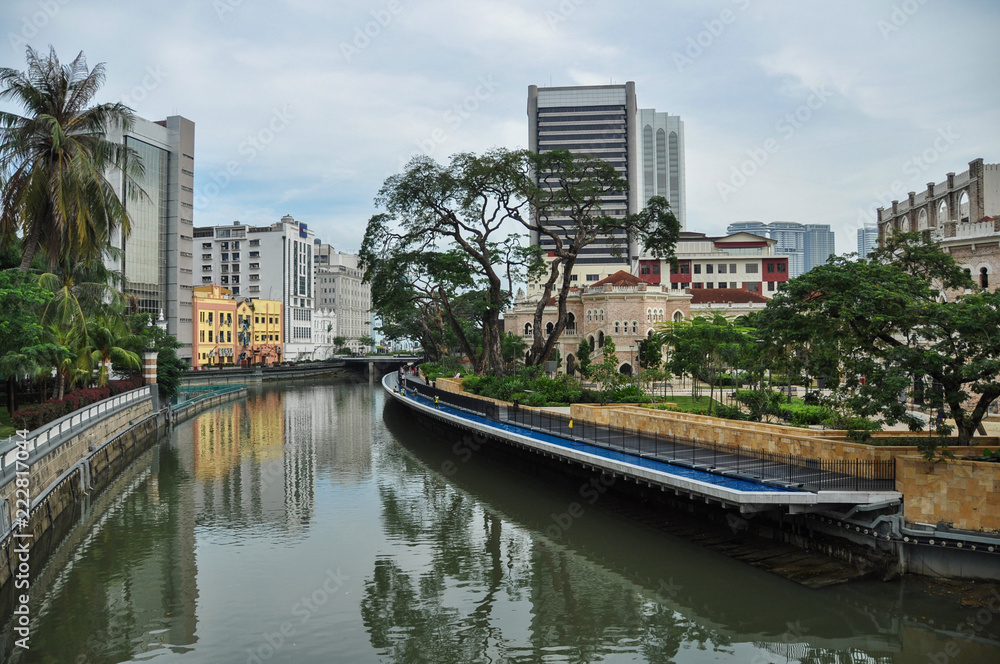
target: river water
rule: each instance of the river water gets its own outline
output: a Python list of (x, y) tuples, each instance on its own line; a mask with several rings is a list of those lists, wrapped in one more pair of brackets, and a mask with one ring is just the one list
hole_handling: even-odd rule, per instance
[(804, 662), (1000, 662), (1000, 595), (976, 608), (930, 592), (926, 579), (853, 583), (815, 591), (701, 548), (631, 519), (598, 491), (547, 481), (481, 457), (459, 434), (430, 434), (414, 426), (407, 411), (364, 383), (327, 382), (258, 390), (242, 402), (220, 407), (177, 426), (171, 437), (138, 460), (110, 489), (94, 500), (46, 567), (32, 581), (30, 650), (15, 648), (8, 623), (0, 647), (3, 661), (104, 664), (118, 662), (192, 663), (353, 662)]

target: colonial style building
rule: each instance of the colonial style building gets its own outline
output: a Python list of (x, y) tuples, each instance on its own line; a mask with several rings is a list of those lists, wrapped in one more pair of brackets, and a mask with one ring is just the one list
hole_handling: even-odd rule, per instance
[(936, 184), (931, 181), (923, 192), (910, 192), (905, 201), (893, 201), (890, 209), (878, 208), (878, 230), (880, 245), (895, 232), (921, 231), (936, 241), (962, 265), (982, 288), (996, 289), (997, 283), (996, 275), (1000, 267), (1000, 164), (987, 164), (980, 158), (969, 163), (969, 169), (961, 174), (948, 173), (944, 182)]
[(196, 369), (226, 364), (233, 365), (272, 365), (281, 362), (284, 354), (282, 341), (283, 321), (281, 302), (272, 300), (236, 299), (230, 289), (219, 285), (207, 285), (194, 288), (193, 304), (194, 315), (193, 343), (194, 355), (192, 364)]
[[(669, 320), (678, 321), (691, 316), (691, 294), (659, 284), (651, 284), (623, 270), (592, 284), (571, 289), (567, 303), (569, 322), (557, 345), (565, 367), (575, 363), (575, 358), (580, 341), (585, 338), (594, 350), (603, 347), (606, 339), (610, 338), (614, 341), (621, 373), (631, 374), (635, 365), (638, 343), (648, 337), (658, 324)], [(529, 344), (533, 334), (533, 319), (536, 303), (520, 293), (514, 307), (505, 313), (505, 327), (508, 333), (522, 335)], [(554, 327), (557, 317), (557, 308), (554, 298), (548, 302), (542, 322), (548, 331)]]

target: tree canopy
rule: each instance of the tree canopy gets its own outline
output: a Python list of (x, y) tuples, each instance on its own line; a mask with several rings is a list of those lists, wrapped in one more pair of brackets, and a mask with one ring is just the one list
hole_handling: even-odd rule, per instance
[(830, 378), (834, 396), (843, 407), (861, 416), (881, 416), (887, 424), (904, 422), (917, 431), (924, 423), (907, 408), (906, 395), (913, 384), (927, 386), (923, 393), (930, 408), (946, 410), (957, 430), (959, 444), (968, 445), (991, 404), (1000, 394), (1000, 293), (978, 290), (963, 270), (937, 246), (913, 234), (899, 234), (866, 259), (836, 258), (789, 282), (757, 319), (762, 337), (773, 346), (797, 341), (804, 346), (806, 357), (802, 364), (812, 375)]

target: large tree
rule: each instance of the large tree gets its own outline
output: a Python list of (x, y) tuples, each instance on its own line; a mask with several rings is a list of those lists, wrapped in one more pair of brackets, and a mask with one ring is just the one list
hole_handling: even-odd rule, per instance
[(115, 169), (124, 176), (129, 197), (144, 195), (136, 183), (143, 173), (141, 161), (132, 149), (105, 139), (109, 130), (116, 126), (129, 130), (135, 117), (131, 109), (120, 103), (91, 104), (106, 77), (102, 63), (89, 70), (82, 52), (70, 64), (61, 63), (53, 49), (45, 58), (29, 47), (25, 73), (11, 68), (0, 68), (0, 101), (16, 104), (24, 109), (24, 116), (0, 110), (0, 239), (9, 243), (19, 236), (24, 239), (20, 268), (27, 271), (39, 247), (44, 251), (51, 269), (73, 258), (88, 262), (101, 258), (116, 231), (127, 236), (131, 225), (124, 205), (106, 177)]
[(940, 248), (913, 235), (892, 236), (885, 246), (866, 259), (837, 258), (789, 282), (769, 304), (757, 321), (763, 339), (780, 339), (793, 329), (808, 337), (808, 364), (813, 375), (834, 376), (833, 393), (840, 405), (857, 415), (881, 417), (886, 423), (907, 422), (915, 431), (924, 424), (909, 410), (905, 397), (915, 383), (929, 386), (925, 396), (931, 407), (945, 410), (954, 422), (960, 445), (969, 445), (991, 402), (1000, 397), (1000, 293), (978, 290), (966, 273)]
[[(373, 309), (381, 315), (375, 296), (379, 283), (412, 282), (411, 265), (429, 274), (434, 272), (418, 258), (423, 254), (445, 257), (451, 248), (460, 253), (459, 265), (437, 267), (447, 272), (447, 288), (437, 289), (440, 296), (457, 284), (455, 295), (475, 290), (477, 331), (481, 338), (481, 351), (454, 326), (462, 348), (478, 374), (488, 367), (498, 370), (503, 367), (501, 314), (511, 298), (511, 276), (501, 258), (509, 224), (528, 205), (522, 195), (526, 173), (525, 153), (495, 150), (482, 155), (458, 154), (445, 167), (426, 157), (414, 157), (403, 172), (386, 179), (375, 202), (387, 212), (373, 216), (367, 226), (361, 254), (366, 280), (373, 285)], [(450, 298), (442, 301), (445, 317), (458, 320), (457, 312), (449, 311)], [(462, 268), (469, 275), (466, 284), (458, 283)]]
[[(671, 257), (681, 228), (664, 197), (653, 197), (639, 213), (621, 216), (604, 207), (606, 199), (616, 197), (627, 200), (629, 186), (626, 180), (611, 164), (597, 158), (560, 149), (529, 156), (531, 169), (537, 176), (537, 183), (529, 178), (524, 192), (531, 204), (531, 217), (525, 218), (518, 209), (514, 214), (525, 228), (534, 235), (552, 241), (547, 246), (547, 273), (540, 284), (541, 292), (535, 307), (532, 342), (527, 361), (529, 365), (542, 364), (555, 347), (568, 322), (567, 304), (572, 282), (570, 276), (583, 250), (599, 239), (612, 240), (617, 236), (624, 236), (627, 242), (638, 244), (656, 258)], [(554, 295), (557, 317), (550, 333), (542, 318)], [(626, 254), (628, 248), (620, 245), (615, 251)]]

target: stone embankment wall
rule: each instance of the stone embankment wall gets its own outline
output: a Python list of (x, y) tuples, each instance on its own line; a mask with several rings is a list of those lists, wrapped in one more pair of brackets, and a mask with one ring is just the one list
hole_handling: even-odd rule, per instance
[(904, 514), (906, 521), (913, 523), (928, 523), (934, 525), (943, 522), (950, 524), (953, 528), (988, 533), (1000, 533), (1000, 463), (962, 460), (958, 459), (937, 463), (927, 461), (918, 456), (905, 456), (897, 459), (897, 488), (904, 496)]

